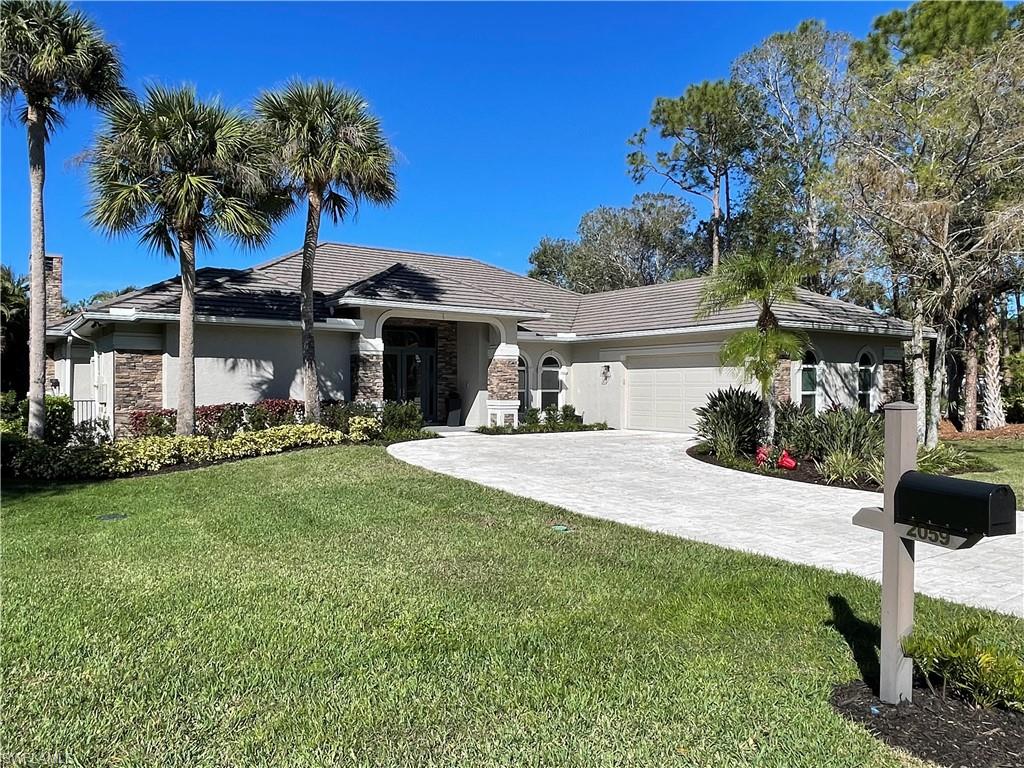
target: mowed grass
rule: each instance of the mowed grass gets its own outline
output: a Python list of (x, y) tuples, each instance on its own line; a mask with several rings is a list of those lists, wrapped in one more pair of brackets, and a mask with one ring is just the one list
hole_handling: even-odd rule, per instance
[(1024, 439), (1018, 438), (956, 440), (952, 445), (965, 451), (982, 462), (996, 467), (996, 471), (970, 473), (961, 475), (966, 478), (996, 483), (1006, 483), (1013, 487), (1020, 508), (1024, 504)]
[[(831, 606), (847, 603), (858, 620), (877, 622), (879, 588), (868, 581), (685, 541), (595, 520), (401, 464), (378, 448), (341, 447), (311, 450), (191, 471), (72, 487), (5, 493), (3, 509), (2, 747), (5, 757), (85, 765), (620, 766), (893, 766), (913, 763), (833, 712), (828, 700), (834, 685), (859, 677), (850, 647), (834, 626)], [(919, 597), (918, 623), (929, 628), (966, 616), (979, 617), (990, 640), (1024, 651), (1024, 622)], [(129, 516), (119, 522), (96, 519), (112, 512)], [(550, 529), (555, 521), (573, 527), (568, 534)]]

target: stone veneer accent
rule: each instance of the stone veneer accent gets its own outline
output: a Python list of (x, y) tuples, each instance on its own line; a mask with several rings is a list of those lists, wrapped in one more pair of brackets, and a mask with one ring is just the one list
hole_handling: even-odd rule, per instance
[(901, 362), (897, 361), (885, 361), (882, 366), (881, 399), (881, 404), (885, 404), (902, 400), (903, 396), (903, 366)]
[(157, 351), (114, 351), (114, 435), (119, 435), (129, 427), (130, 415), (135, 410), (157, 410), (163, 408), (162, 373), (162, 354)]
[(518, 360), (513, 358), (492, 358), (489, 364), (487, 375), (488, 398), (492, 400), (518, 400)]
[(379, 354), (353, 353), (351, 357), (351, 398), (353, 402), (368, 402), (379, 403), (383, 401), (384, 397), (383, 368), (383, 356)]
[(62, 270), (62, 255), (45, 255), (44, 260), (44, 275), (45, 315), (47, 327), (54, 324), (63, 319)]
[(782, 403), (791, 401), (791, 375), (792, 361), (788, 359), (778, 360), (775, 376), (773, 382), (773, 388), (777, 401)]

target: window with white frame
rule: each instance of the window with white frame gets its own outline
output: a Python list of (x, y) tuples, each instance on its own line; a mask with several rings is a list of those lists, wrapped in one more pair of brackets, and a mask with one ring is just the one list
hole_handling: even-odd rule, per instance
[(875, 361), (869, 352), (865, 351), (860, 357), (858, 363), (858, 404), (860, 408), (871, 411), (873, 395), (875, 376)]
[(559, 407), (560, 381), (560, 363), (554, 356), (547, 356), (542, 361), (540, 377), (540, 392), (541, 400), (540, 404), (542, 409), (552, 406)]
[(519, 410), (521, 414), (525, 414), (530, 407), (528, 366), (523, 357), (518, 357), (518, 388)]
[(808, 409), (812, 412), (816, 412), (817, 408), (818, 373), (818, 360), (813, 352), (807, 351), (803, 357), (800, 380), (801, 384), (801, 406)]

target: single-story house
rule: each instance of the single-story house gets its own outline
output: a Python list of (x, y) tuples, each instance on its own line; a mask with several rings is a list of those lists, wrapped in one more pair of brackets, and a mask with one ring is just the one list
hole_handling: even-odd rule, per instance
[[(742, 383), (739, 370), (719, 367), (719, 347), (730, 334), (754, 324), (758, 310), (751, 304), (701, 318), (698, 309), (703, 280), (694, 279), (583, 296), (473, 259), (322, 242), (315, 261), (316, 345), (324, 398), (358, 401), (402, 400), (418, 402), (429, 422), (474, 425), (516, 422), (527, 408), (571, 404), (588, 421), (604, 421), (614, 428), (691, 432), (698, 408), (712, 390)], [(180, 279), (174, 277), (64, 318), (53, 318), (48, 329), (51, 387), (74, 398), (79, 417), (104, 418), (121, 431), (134, 410), (176, 407)], [(299, 306), (301, 254), (296, 251), (248, 269), (198, 269), (195, 348), (197, 405), (265, 399), (301, 397)], [(832, 298), (801, 290), (797, 302), (780, 306), (776, 312), (783, 326), (807, 332), (811, 344), (803, 360), (783, 361), (777, 373), (776, 393), (819, 410), (834, 404), (872, 408), (900, 396), (902, 344), (912, 333), (908, 324)], [(50, 257), (48, 292), (60, 295), (60, 257)]]

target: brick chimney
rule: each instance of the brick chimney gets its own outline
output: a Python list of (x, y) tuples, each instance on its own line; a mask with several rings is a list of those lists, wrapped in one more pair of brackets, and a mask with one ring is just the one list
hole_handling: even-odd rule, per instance
[(46, 322), (48, 327), (60, 321), (64, 315), (63, 311), (62, 256), (55, 254), (45, 255), (44, 268), (44, 277), (46, 308)]

